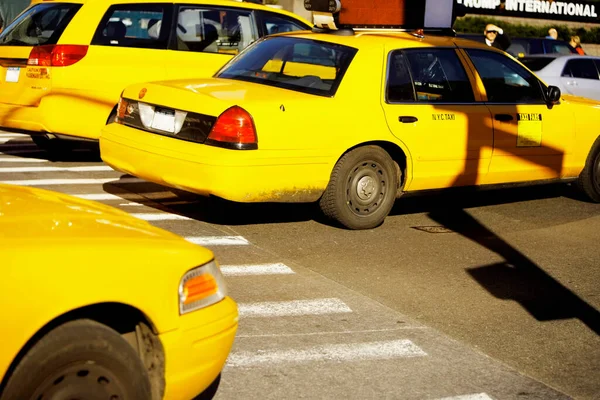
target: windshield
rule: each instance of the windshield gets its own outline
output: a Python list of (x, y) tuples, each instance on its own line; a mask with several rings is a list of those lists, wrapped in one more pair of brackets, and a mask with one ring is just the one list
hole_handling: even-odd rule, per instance
[(262, 40), (249, 48), (225, 67), (217, 76), (221, 78), (240, 80), (258, 83), (311, 94), (326, 96), (333, 96), (339, 85), (357, 50), (350, 47), (312, 40), (292, 37), (274, 37)]
[(81, 4), (65, 3), (41, 3), (27, 10), (9, 25), (0, 35), (0, 45), (21, 46), (33, 46), (49, 44), (56, 44), (67, 25), (81, 6)]

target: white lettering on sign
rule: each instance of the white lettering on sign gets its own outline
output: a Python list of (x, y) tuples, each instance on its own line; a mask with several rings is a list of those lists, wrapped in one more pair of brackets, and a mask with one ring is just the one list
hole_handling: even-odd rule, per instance
[[(596, 9), (596, 5), (573, 2), (545, 0), (505, 0), (504, 7), (505, 11), (543, 14), (572, 16), (576, 17), (595, 18), (599, 18)], [(501, 0), (456, 0), (461, 4), (468, 8), (481, 9), (487, 9), (494, 10), (501, 7)]]

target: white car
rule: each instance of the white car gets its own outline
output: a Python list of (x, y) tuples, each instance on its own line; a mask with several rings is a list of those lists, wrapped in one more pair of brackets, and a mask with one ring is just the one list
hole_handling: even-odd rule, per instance
[(566, 93), (583, 97), (600, 100), (600, 57), (576, 55), (548, 55), (530, 56), (518, 59), (525, 65), (539, 76), (544, 81), (549, 85), (553, 85), (559, 87), (562, 93)]

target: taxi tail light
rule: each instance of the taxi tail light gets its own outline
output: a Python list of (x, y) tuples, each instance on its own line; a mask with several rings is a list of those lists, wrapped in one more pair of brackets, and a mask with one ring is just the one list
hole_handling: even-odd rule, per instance
[(88, 45), (42, 45), (33, 47), (30, 53), (27, 65), (34, 66), (44, 66), (48, 67), (52, 66), (57, 67), (63, 67), (72, 65), (84, 58), (88, 50)]
[(179, 289), (179, 300), (180, 314), (182, 314), (212, 305), (224, 299), (226, 295), (226, 289), (223, 275), (214, 260), (204, 265), (193, 269), (185, 274), (181, 281)]
[(209, 134), (206, 143), (217, 146), (242, 150), (257, 149), (257, 134), (252, 116), (245, 110), (238, 106), (233, 106), (226, 110), (218, 117)]

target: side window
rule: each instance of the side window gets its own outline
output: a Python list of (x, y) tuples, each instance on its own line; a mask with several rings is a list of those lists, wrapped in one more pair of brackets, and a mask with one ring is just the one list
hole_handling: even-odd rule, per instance
[(388, 75), (386, 91), (386, 101), (390, 103), (399, 102), (415, 102), (415, 93), (411, 78), (407, 61), (405, 55), (400, 51), (395, 51), (391, 53), (388, 66)]
[(179, 8), (176, 31), (177, 35), (176, 49), (183, 51), (214, 53), (237, 54), (257, 38), (257, 31), (251, 11), (191, 6), (184, 5)]
[(546, 53), (555, 54), (560, 54), (569, 55), (574, 53), (568, 45), (567, 43), (561, 41), (553, 40), (545, 40), (544, 43)]
[(563, 71), (562, 76), (567, 77), (598, 80), (599, 79), (598, 72), (595, 65), (593, 60), (589, 59), (573, 59), (568, 61)]
[(108, 46), (165, 49), (168, 43), (170, 15), (172, 15), (172, 5), (166, 4), (121, 4), (110, 7), (101, 21), (92, 40), (91, 44)]
[(489, 102), (500, 103), (529, 103), (537, 104), (545, 102), (541, 84), (537, 78), (531, 73), (508, 57), (498, 53), (490, 51), (469, 49), (467, 51), (484, 84)]
[(454, 49), (420, 49), (418, 50), (406, 50), (403, 52), (408, 62), (416, 94), (416, 101), (421, 102), (449, 102), (453, 103), (474, 102), (474, 97), (471, 85), (463, 66), (460, 61)]
[(278, 33), (305, 30), (309, 29), (309, 27), (305, 26), (294, 20), (288, 17), (275, 14), (276, 13), (261, 12), (261, 19), (263, 26), (264, 31), (266, 35), (270, 35)]
[(0, 45), (23, 46), (32, 46), (50, 44), (56, 44), (68, 24), (80, 8), (81, 4), (60, 3), (56, 4), (48, 3), (44, 3), (36, 5), (23, 13), (4, 30), (0, 36)]

